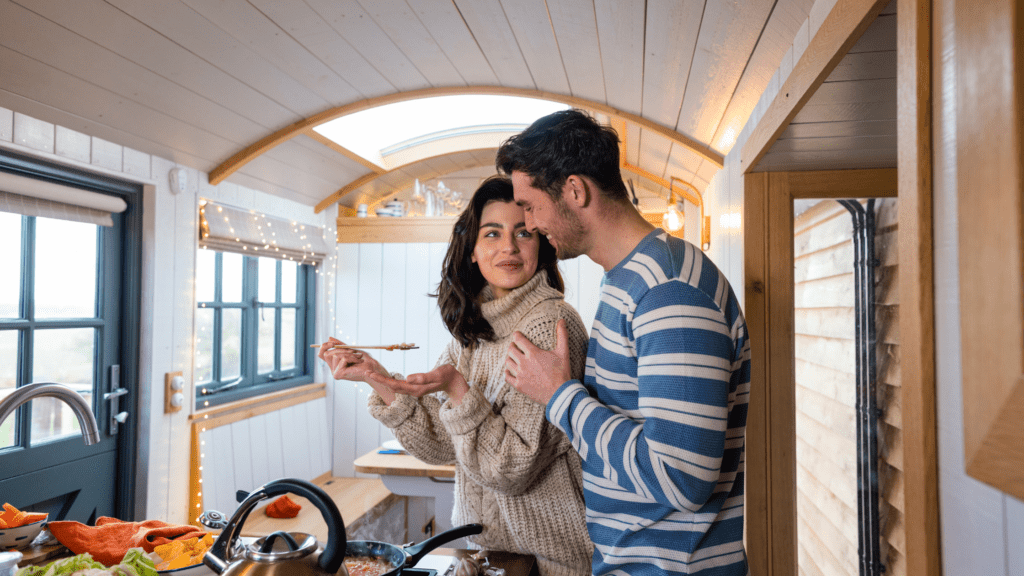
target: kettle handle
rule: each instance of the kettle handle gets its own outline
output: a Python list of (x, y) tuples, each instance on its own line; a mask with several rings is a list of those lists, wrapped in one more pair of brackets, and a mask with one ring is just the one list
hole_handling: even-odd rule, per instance
[(273, 481), (252, 491), (239, 506), (228, 523), (204, 557), (204, 563), (219, 575), (227, 566), (227, 554), (238, 535), (248, 515), (259, 501), (276, 496), (291, 493), (304, 497), (314, 504), (321, 512), (328, 527), (328, 540), (318, 560), (319, 567), (327, 574), (336, 574), (343, 563), (347, 542), (344, 523), (336, 504), (324, 490), (308, 481), (287, 478)]

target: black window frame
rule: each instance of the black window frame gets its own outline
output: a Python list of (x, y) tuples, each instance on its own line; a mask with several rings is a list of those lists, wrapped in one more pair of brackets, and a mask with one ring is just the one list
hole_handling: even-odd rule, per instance
[[(222, 302), (223, 274), (223, 256), (226, 252), (200, 248), (215, 253), (214, 288), (214, 301), (196, 301), (196, 313), (201, 309), (214, 309), (214, 314), (211, 353), (211, 381), (196, 381), (195, 408), (199, 410), (312, 383), (315, 355), (310, 345), (314, 343), (316, 304), (316, 266), (310, 263), (297, 263), (295, 303), (282, 303), (282, 260), (276, 258), (275, 302), (259, 302), (258, 294), (259, 255), (238, 254), (243, 258), (242, 296), (240, 302)], [(241, 325), (240, 376), (226, 379), (222, 377), (221, 361), (223, 309), (241, 309)], [(274, 370), (260, 374), (258, 367), (259, 331), (260, 314), (265, 316), (270, 311), (274, 316)], [(281, 309), (296, 309), (294, 353), (295, 366), (288, 370), (280, 370), (281, 354)]]

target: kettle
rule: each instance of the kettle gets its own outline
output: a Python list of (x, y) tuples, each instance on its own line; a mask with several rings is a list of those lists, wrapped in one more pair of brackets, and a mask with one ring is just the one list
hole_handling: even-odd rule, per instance
[[(343, 562), (347, 543), (344, 523), (337, 506), (327, 493), (312, 483), (297, 479), (280, 479), (268, 483), (251, 492), (241, 503), (208, 552), (204, 555), (203, 563), (220, 576), (269, 576), (286, 574), (290, 576), (349, 576)], [(248, 515), (259, 501), (287, 493), (292, 493), (306, 498), (320, 510), (328, 527), (328, 541), (322, 548), (314, 536), (305, 533), (278, 531), (257, 540), (244, 549), (242, 554), (229, 554)]]

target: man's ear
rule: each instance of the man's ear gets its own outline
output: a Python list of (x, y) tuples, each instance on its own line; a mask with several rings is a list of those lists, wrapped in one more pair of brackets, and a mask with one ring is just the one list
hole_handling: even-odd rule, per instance
[(563, 187), (563, 197), (565, 201), (573, 204), (578, 207), (584, 207), (588, 205), (592, 199), (590, 196), (593, 191), (589, 184), (583, 177), (576, 175), (571, 175), (567, 178), (566, 183)]

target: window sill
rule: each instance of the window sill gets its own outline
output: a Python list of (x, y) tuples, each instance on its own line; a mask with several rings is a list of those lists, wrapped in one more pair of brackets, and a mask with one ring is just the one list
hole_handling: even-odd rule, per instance
[(197, 411), (189, 417), (189, 422), (208, 421), (214, 427), (246, 419), (326, 396), (326, 383), (312, 383), (264, 395), (252, 397), (223, 404)]

